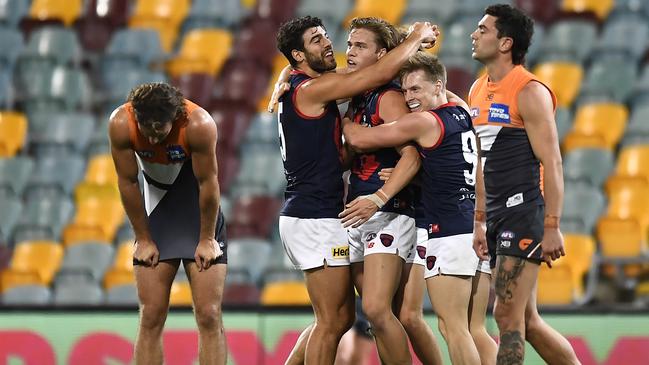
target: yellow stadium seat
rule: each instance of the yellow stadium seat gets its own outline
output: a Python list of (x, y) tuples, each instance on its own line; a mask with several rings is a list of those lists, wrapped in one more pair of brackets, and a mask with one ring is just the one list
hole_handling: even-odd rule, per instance
[(170, 306), (191, 306), (193, 302), (191, 292), (191, 288), (189, 282), (178, 282), (174, 281), (171, 287), (170, 296)]
[(256, 4), (257, 0), (241, 0), (240, 2), (243, 7), (247, 9), (252, 9)]
[(92, 157), (89, 161), (85, 176), (84, 181), (99, 185), (117, 185), (117, 175), (112, 158), (110, 154), (102, 154)]
[(407, 1), (405, 0), (356, 0), (354, 7), (347, 16), (344, 21), (343, 25), (346, 29), (352, 19), (356, 17), (367, 17), (372, 16), (381, 18), (392, 24), (399, 24), (405, 10)]
[(49, 285), (52, 281), (62, 262), (63, 256), (63, 247), (59, 243), (51, 241), (26, 241), (18, 243), (15, 247), (10, 264), (10, 270), (14, 272), (23, 273), (36, 273), (40, 283), (44, 285)]
[(116, 184), (104, 185), (99, 185), (87, 182), (88, 181), (81, 181), (75, 188), (75, 200), (77, 204), (82, 201), (88, 199), (120, 199), (120, 196), (118, 188)]
[(7, 290), (17, 286), (32, 285), (43, 285), (42, 281), (39, 277), (38, 273), (32, 271), (30, 272), (14, 271), (10, 269), (7, 269), (0, 272), (0, 292), (3, 292)]
[(601, 251), (602, 255), (606, 257), (636, 257), (642, 252), (645, 247), (641, 225), (636, 219), (608, 217), (604, 217), (597, 223), (597, 236), (600, 243)]
[(549, 268), (543, 263), (539, 271), (537, 298), (539, 304), (544, 305), (565, 305), (573, 303), (573, 285), (571, 268), (566, 265)]
[(606, 182), (606, 189), (608, 193), (609, 203), (607, 212), (607, 216), (615, 218), (634, 219), (639, 223), (644, 240), (646, 240), (649, 229), (649, 190), (649, 184), (643, 178), (623, 177), (615, 177)]
[(104, 282), (104, 288), (107, 290), (115, 286), (131, 284), (135, 284), (135, 277), (133, 271), (126, 271), (111, 269), (105, 274), (103, 284)]
[(562, 257), (553, 264), (553, 267), (566, 265), (570, 268), (572, 277), (573, 287), (576, 296), (580, 296), (584, 294), (583, 278), (586, 273), (589, 272), (594, 254), (596, 249), (594, 239), (589, 235), (572, 234), (566, 233), (564, 237), (566, 256)]
[(27, 133), (27, 127), (28, 125), (27, 120), (24, 114), (15, 112), (0, 112), (0, 157), (13, 157), (24, 145)]
[(623, 104), (611, 103), (595, 103), (584, 105), (578, 109), (573, 127), (574, 131), (580, 132), (585, 135), (594, 135), (601, 136), (609, 149), (614, 148), (617, 144), (622, 136), (626, 126), (628, 115), (628, 110)]
[(599, 135), (586, 135), (581, 132), (577, 132), (573, 131), (566, 135), (563, 140), (562, 145), (562, 151), (563, 155), (565, 155), (576, 149), (586, 148), (611, 149), (606, 143), (603, 137)]
[(649, 145), (632, 145), (622, 149), (617, 160), (616, 175), (620, 176), (639, 177), (645, 179), (649, 184)]
[(533, 73), (554, 92), (557, 98), (558, 107), (567, 107), (571, 106), (579, 91), (583, 76), (583, 69), (580, 64), (569, 62), (547, 62), (536, 66)]
[(115, 234), (119, 226), (124, 220), (125, 214), (120, 199), (110, 199), (90, 198), (77, 202), (76, 213), (72, 222), (64, 229), (63, 236), (63, 242), (67, 245), (75, 241), (90, 240), (97, 240), (101, 241), (112, 242)]
[(567, 12), (573, 12), (577, 13), (588, 12), (592, 12), (601, 20), (605, 20), (612, 9), (614, 5), (614, 0), (563, 0), (561, 6), (561, 10)]
[(228, 30), (214, 29), (197, 29), (189, 32), (184, 38), (178, 55), (167, 63), (167, 70), (173, 78), (182, 74), (195, 73), (202, 73), (217, 76), (226, 60), (230, 55), (233, 39), (232, 35)]
[(267, 284), (263, 289), (261, 296), (261, 303), (264, 305), (285, 306), (300, 305), (309, 305), (311, 304), (306, 286), (303, 282), (294, 282), (276, 282)]
[(133, 257), (135, 246), (133, 240), (128, 239), (119, 244), (113, 263), (113, 269), (132, 272), (133, 270)]
[(160, 36), (161, 43), (162, 47), (165, 52), (170, 52), (174, 45), (181, 24), (187, 15), (190, 5), (190, 0), (138, 0), (135, 6), (135, 9), (129, 21), (129, 26), (133, 28), (151, 28), (157, 30)]
[(66, 26), (70, 26), (80, 15), (82, 10), (83, 2), (82, 0), (34, 0), (31, 5), (29, 15), (31, 18), (43, 20), (50, 19), (61, 19)]

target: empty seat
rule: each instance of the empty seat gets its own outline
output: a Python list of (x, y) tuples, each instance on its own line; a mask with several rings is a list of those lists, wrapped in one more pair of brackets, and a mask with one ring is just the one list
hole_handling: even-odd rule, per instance
[(582, 95), (590, 97), (596, 96), (600, 98), (617, 102), (623, 103), (631, 93), (634, 82), (638, 77), (635, 62), (631, 62), (625, 58), (621, 57), (605, 57), (594, 61), (588, 71), (583, 83), (581, 91)]
[(559, 11), (559, 1), (555, 0), (517, 0), (513, 2), (517, 7), (527, 14), (531, 16), (536, 20), (544, 23), (548, 23), (554, 21)]
[(66, 247), (63, 261), (58, 274), (59, 276), (72, 275), (82, 276), (86, 277), (94, 282), (99, 282), (103, 277), (113, 258), (114, 251), (113, 247), (105, 242), (78, 242)]
[(0, 158), (0, 189), (8, 191), (11, 194), (15, 196), (21, 196), (34, 167), (34, 162), (30, 157), (24, 156), (16, 156), (12, 158)]
[(74, 31), (66, 28), (58, 27), (44, 27), (33, 32), (30, 37), (23, 52), (22, 57), (27, 57), (40, 58), (49, 60), (55, 64), (64, 65), (72, 61), (79, 61), (81, 54), (81, 49)]
[[(108, 270), (104, 276), (103, 284), (106, 290), (110, 290), (115, 287), (123, 286), (128, 285), (135, 285), (135, 277), (133, 271), (124, 271), (113, 268)], [(131, 260), (132, 262), (132, 255)]]
[[(333, 0), (326, 2), (318, 0), (303, 0), (299, 2), (296, 15), (301, 16), (317, 14), (325, 21), (325, 27), (334, 27), (342, 22), (345, 17), (350, 11), (353, 4), (350, 0)], [(414, 2), (412, 0), (408, 3)]]
[(16, 28), (19, 22), (28, 12), (30, 5), (28, 1), (22, 0), (6, 0), (1, 2), (0, 3), (0, 23), (5, 27), (12, 28)]
[[(239, 23), (244, 14), (240, 0), (193, 0), (185, 23), (190, 22), (199, 25), (203, 25), (199, 28), (210, 28), (215, 26), (226, 27), (232, 27)], [(192, 29), (197, 29), (200, 27), (192, 27)]]
[(112, 268), (117, 270), (133, 272), (133, 256), (135, 249), (135, 243), (131, 240), (126, 240), (119, 244), (116, 254), (114, 259)]
[(77, 202), (77, 211), (71, 223), (64, 229), (63, 236), (63, 241), (67, 244), (79, 241), (90, 240), (97, 240), (107, 242), (112, 242), (118, 228), (126, 217), (120, 200), (115, 198), (96, 196), (98, 197), (90, 197)]
[(0, 112), (0, 157), (12, 157), (23, 147), (27, 133), (27, 120), (24, 114), (17, 112), (6, 111), (4, 112)]
[(219, 72), (229, 55), (231, 50), (233, 40), (232, 35), (229, 31), (220, 29), (200, 29), (191, 31), (183, 39), (179, 54), (170, 61), (167, 66), (167, 70), (172, 77), (177, 77), (182, 74), (197, 73), (201, 73), (216, 76)]
[[(94, 118), (88, 114), (65, 113), (50, 115), (49, 123), (47, 123), (37, 139), (32, 139), (31, 142), (36, 143), (36, 153), (41, 156), (46, 154), (54, 146), (56, 151), (66, 150), (70, 152), (83, 153), (87, 146), (94, 128)], [(40, 153), (39, 148), (45, 151), (45, 153)]]
[(214, 86), (214, 79), (211, 75), (196, 73), (190, 74), (183, 74), (173, 79), (172, 84), (178, 88), (183, 93), (184, 97), (194, 102), (199, 105), (207, 107), (210, 103), (212, 95), (212, 91)]
[(60, 306), (93, 306), (103, 304), (103, 292), (97, 284), (92, 282), (86, 282), (84, 283), (79, 283), (67, 284), (63, 283), (55, 286), (53, 304)]
[(54, 19), (60, 19), (66, 26), (70, 26), (76, 18), (80, 15), (82, 8), (82, 0), (33, 0), (29, 12), (29, 16), (32, 18), (41, 20)]
[(270, 148), (257, 149), (245, 153), (242, 158), (240, 172), (236, 179), (237, 183), (234, 189), (233, 195), (238, 196), (243, 195), (248, 190), (248, 194), (252, 193), (275, 196), (281, 193), (285, 185), (284, 171), (280, 154), (278, 153), (277, 142), (268, 144)]
[[(52, 281), (62, 262), (63, 254), (63, 250), (61, 245), (52, 241), (25, 241), (17, 244), (14, 249), (14, 253), (11, 261), (9, 271), (20, 273), (36, 274), (37, 281), (43, 285), (49, 285)], [(8, 286), (3, 286), (6, 290)]]
[[(274, 36), (277, 31), (277, 26), (272, 20), (266, 19), (251, 19), (241, 24), (241, 29), (237, 32), (233, 48), (233, 58), (241, 60), (249, 60), (258, 65), (269, 67), (272, 65), (273, 58), (277, 51), (276, 44)], [(221, 72), (226, 75), (226, 68)], [(267, 81), (264, 80), (263, 85), (265, 87)], [(266, 69), (262, 71), (266, 74)]]
[(570, 107), (578, 93), (583, 75), (583, 70), (580, 64), (568, 62), (549, 62), (537, 65), (534, 69), (534, 74), (554, 91), (557, 98), (558, 106), (565, 107)]
[(592, 266), (596, 249), (596, 245), (593, 237), (589, 234), (564, 234), (564, 241), (566, 256), (562, 257), (553, 264), (553, 268), (564, 265), (569, 267), (572, 275), (572, 283), (575, 298), (581, 297), (585, 293), (583, 280), (585, 275), (589, 272)]
[(624, 131), (627, 121), (628, 115), (628, 111), (624, 105), (615, 103), (594, 103), (581, 106), (577, 111), (574, 126), (574, 130), (586, 135), (596, 135), (602, 137), (608, 148), (613, 148), (619, 141)]
[(577, 63), (582, 63), (589, 55), (595, 45), (597, 37), (597, 28), (594, 23), (581, 19), (568, 19), (564, 20), (560, 20), (553, 24), (545, 38), (542, 47), (542, 53), (551, 55), (554, 58)]
[(174, 281), (171, 286), (170, 295), (169, 305), (173, 307), (180, 306), (191, 306), (193, 302), (191, 292), (191, 287), (189, 282), (184, 282)]
[(0, 28), (0, 46), (4, 50), (0, 54), (0, 70), (6, 70), (9, 74), (13, 73), (14, 66), (17, 59), (24, 47), (24, 42), (22, 34), (18, 30), (9, 28)]
[[(477, 20), (475, 17), (471, 16), (457, 19), (446, 27), (443, 42), (441, 45), (440, 54), (442, 60), (452, 57), (458, 57), (465, 58), (470, 60), (472, 52), (469, 36), (477, 27)], [(447, 68), (452, 65), (447, 64)]]
[(220, 100), (241, 103), (251, 108), (256, 108), (259, 100), (263, 95), (269, 80), (269, 76), (267, 72), (259, 67), (255, 62), (246, 60), (233, 61), (227, 63), (222, 72), (217, 82), (215, 89), (215, 97)]
[(546, 265), (541, 265), (538, 277), (538, 283), (537, 300), (539, 305), (567, 305), (572, 303), (574, 298), (574, 291), (571, 270), (569, 266), (564, 266), (554, 267), (551, 269), (547, 268)]
[(15, 226), (19, 219), (23, 208), (21, 200), (17, 197), (12, 195), (0, 195), (0, 205), (3, 209), (0, 209), (0, 241), (9, 242)]
[(294, 281), (280, 282), (267, 283), (263, 288), (261, 296), (261, 304), (267, 306), (287, 306), (310, 305), (310, 301), (307, 289), (304, 282)]
[(278, 212), (281, 204), (277, 199), (265, 196), (244, 196), (237, 201), (233, 209), (233, 213), (228, 226), (228, 232), (230, 237), (268, 237), (270, 233), (271, 225), (276, 221)]
[(106, 291), (106, 295), (105, 297), (107, 305), (128, 306), (137, 306), (138, 304), (137, 288), (133, 285), (121, 285), (110, 288)]
[(646, 41), (649, 36), (649, 24), (647, 24), (646, 18), (640, 14), (636, 13), (623, 13), (617, 16), (613, 16), (605, 25), (598, 43), (597, 49), (603, 52), (622, 51), (634, 61), (640, 59), (644, 54), (647, 48), (647, 43)]
[[(265, 240), (250, 238), (242, 239), (231, 239), (228, 245), (228, 267), (234, 269), (241, 269), (248, 272), (253, 283), (259, 281), (261, 275), (265, 270), (268, 264), (269, 258), (272, 250), (271, 243)], [(254, 262), (254, 266), (250, 264)]]
[(645, 179), (649, 184), (649, 145), (640, 145), (636, 146), (629, 146), (622, 149), (618, 159), (615, 173), (618, 176), (639, 177)]
[(564, 107), (557, 107), (555, 111), (555, 119), (556, 125), (559, 141), (562, 141), (565, 136), (572, 127), (572, 121), (573, 117), (570, 108)]
[(103, 62), (118, 61), (114, 71), (118, 72), (124, 62), (141, 67), (148, 67), (150, 63), (159, 60), (163, 57), (163, 52), (159, 35), (155, 30), (149, 29), (120, 29), (114, 33), (106, 50)]
[(50, 156), (37, 159), (35, 165), (33, 172), (28, 184), (28, 189), (39, 186), (48, 186), (55, 187), (66, 193), (71, 193), (73, 188), (80, 179), (85, 167), (85, 160), (80, 155), (65, 155), (63, 156)]
[(152, 28), (159, 32), (163, 50), (167, 52), (171, 51), (179, 31), (179, 27), (189, 11), (190, 0), (137, 0), (134, 10), (129, 21), (130, 28)]
[(86, 182), (98, 185), (112, 185), (116, 186), (118, 181), (116, 170), (111, 155), (107, 154), (100, 154), (92, 157), (89, 161), (84, 180)]
[(67, 195), (59, 194), (47, 197), (36, 197), (28, 199), (24, 207), (22, 215), (15, 229), (14, 234), (16, 240), (37, 239), (53, 239), (58, 240), (62, 229), (72, 216), (74, 209), (73, 203)]
[(120, 104), (124, 102), (132, 88), (144, 83), (159, 82), (167, 82), (166, 77), (163, 73), (157, 72), (151, 72), (145, 69), (129, 68), (119, 72), (104, 72), (103, 77), (104, 85), (106, 86), (109, 99), (117, 102)]
[(85, 10), (82, 17), (77, 21), (75, 25), (80, 42), (86, 50), (97, 52), (103, 52), (109, 41), (114, 30), (125, 25), (129, 14), (128, 11), (129, 0), (90, 0), (85, 2)]
[(344, 24), (347, 25), (354, 17), (363, 17), (372, 16), (384, 19), (391, 24), (398, 24), (406, 8), (407, 1), (401, 0), (396, 1), (382, 0), (356, 0), (354, 6), (345, 19)]
[(2, 303), (7, 306), (31, 306), (38, 305), (42, 306), (50, 304), (51, 300), (51, 292), (47, 287), (39, 285), (25, 285), (23, 286), (18, 286), (11, 288), (3, 293), (2, 298)]
[(608, 181), (606, 187), (608, 193), (609, 201), (607, 216), (615, 218), (636, 219), (641, 227), (641, 231), (645, 237), (649, 234), (649, 209), (646, 208), (649, 206), (649, 185), (646, 180), (632, 177), (614, 177)]
[(218, 145), (219, 151), (227, 150), (228, 151), (236, 151), (241, 141), (247, 130), (253, 115), (253, 111), (247, 103), (236, 103), (218, 102), (212, 104), (210, 108), (211, 115), (218, 127)]
[(598, 135), (586, 134), (582, 132), (578, 132), (572, 131), (566, 135), (562, 142), (562, 153), (565, 155), (576, 149), (583, 148), (606, 149), (612, 150), (612, 147), (607, 144), (602, 135)]
[(561, 5), (561, 10), (565, 12), (582, 13), (587, 12), (591, 12), (595, 14), (600, 20), (604, 20), (608, 15), (613, 8), (614, 0), (562, 0)]
[(274, 114), (266, 112), (261, 112), (256, 114), (251, 123), (246, 133), (245, 142), (249, 144), (264, 143), (272, 143), (278, 141), (278, 127), (276, 117)]
[(576, 149), (565, 155), (563, 160), (564, 170), (564, 180), (575, 182), (584, 182), (594, 187), (598, 187), (602, 185), (612, 170), (614, 161), (614, 156), (611, 150), (587, 148)]
[(642, 227), (639, 221), (635, 219), (620, 218), (612, 217), (604, 217), (598, 222), (597, 229), (597, 237), (599, 242), (602, 255), (606, 258), (636, 258), (646, 251), (646, 235), (642, 231)]
[(255, 284), (249, 283), (233, 283), (225, 286), (223, 294), (223, 305), (230, 306), (239, 306), (243, 305), (256, 306), (260, 303), (260, 291)]

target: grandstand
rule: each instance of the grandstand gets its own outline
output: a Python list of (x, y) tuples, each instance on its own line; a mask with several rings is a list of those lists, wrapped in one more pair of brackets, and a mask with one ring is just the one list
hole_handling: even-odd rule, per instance
[[(434, 48), (448, 69), (449, 89), (465, 97), (480, 68), (471, 58), (470, 37), (485, 7), (495, 1), (476, 0), (0, 0), (0, 249), (0, 307), (135, 306), (137, 302), (131, 258), (133, 235), (122, 208), (107, 139), (107, 117), (133, 86), (143, 82), (168, 81), (211, 113), (219, 128), (218, 157), (222, 208), (228, 222), (229, 268), (224, 297), (225, 308), (308, 305), (309, 301), (300, 271), (293, 270), (282, 249), (276, 224), (285, 182), (277, 141), (276, 116), (265, 111), (275, 79), (286, 63), (275, 47), (275, 33), (281, 23), (294, 16), (310, 14), (323, 18), (339, 59), (344, 59), (347, 32), (345, 25), (354, 16), (377, 15), (399, 25), (423, 19), (441, 25), (442, 43)], [(510, 1), (536, 18), (535, 35), (526, 66), (555, 91), (559, 102), (556, 117), (564, 161), (565, 199), (562, 225), (568, 256), (559, 260), (553, 269), (542, 268), (539, 279), (539, 305), (569, 310), (649, 307), (649, 52), (649, 0), (516, 0)], [(182, 266), (172, 288), (171, 303), (175, 306), (191, 306), (191, 294)]]

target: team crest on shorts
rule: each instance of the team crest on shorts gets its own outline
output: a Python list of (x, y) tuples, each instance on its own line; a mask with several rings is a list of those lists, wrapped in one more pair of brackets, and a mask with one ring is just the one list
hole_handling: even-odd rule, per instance
[(376, 238), (376, 233), (368, 233), (365, 238), (366, 243), (367, 242), (370, 242)]
[(416, 248), (419, 258), (424, 259), (426, 255), (426, 247), (424, 246), (419, 246), (419, 244)]
[(381, 234), (380, 237), (381, 242), (385, 247), (389, 247), (392, 245), (394, 238), (392, 235), (386, 234)]
[(426, 259), (426, 265), (428, 270), (432, 270), (435, 264), (436, 260), (436, 256), (428, 256)]

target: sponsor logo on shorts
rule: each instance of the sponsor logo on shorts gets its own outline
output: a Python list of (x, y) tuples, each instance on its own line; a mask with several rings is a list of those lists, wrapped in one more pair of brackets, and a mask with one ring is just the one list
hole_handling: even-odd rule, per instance
[(365, 238), (365, 241), (368, 242), (369, 242), (375, 239), (377, 235), (375, 234), (377, 233), (368, 233)]
[(368, 242), (367, 248), (370, 249), (374, 247), (374, 242), (372, 241), (373, 242)]
[(335, 259), (341, 259), (348, 258), (349, 256), (349, 247), (348, 245), (346, 246), (341, 246), (333, 247), (332, 250), (332, 257)]
[(424, 259), (426, 255), (426, 247), (418, 245), (416, 248), (419, 258)]
[(153, 158), (154, 154), (154, 151), (148, 150), (138, 150), (140, 151), (136, 151), (137, 155), (141, 157), (142, 158)]
[(429, 234), (436, 233), (440, 232), (440, 228), (439, 224), (431, 224), (430, 223), (428, 232)]
[(428, 270), (432, 270), (435, 264), (436, 260), (436, 256), (428, 256), (426, 259), (426, 265)]
[(510, 240), (514, 238), (515, 236), (515, 234), (511, 231), (503, 231), (500, 236), (500, 237), (504, 239), (508, 239)]
[(516, 194), (511, 196), (507, 198), (506, 207), (508, 208), (520, 205), (524, 202), (523, 195), (522, 193), (518, 193)]
[(185, 160), (187, 156), (187, 155), (184, 149), (179, 145), (170, 145), (166, 147), (168, 159), (171, 162), (181, 162)]
[(381, 243), (386, 247), (390, 247), (392, 244), (394, 240), (394, 238), (392, 235), (386, 234), (381, 234), (380, 237)]
[(488, 114), (488, 122), (505, 123), (510, 123), (509, 105), (505, 104), (492, 103), (489, 109)]
[(500, 246), (504, 248), (509, 248), (511, 245), (511, 241), (509, 240), (503, 240), (500, 242)]
[(519, 248), (523, 251), (527, 250), (527, 248), (531, 245), (533, 241), (532, 239), (524, 238), (519, 241)]

